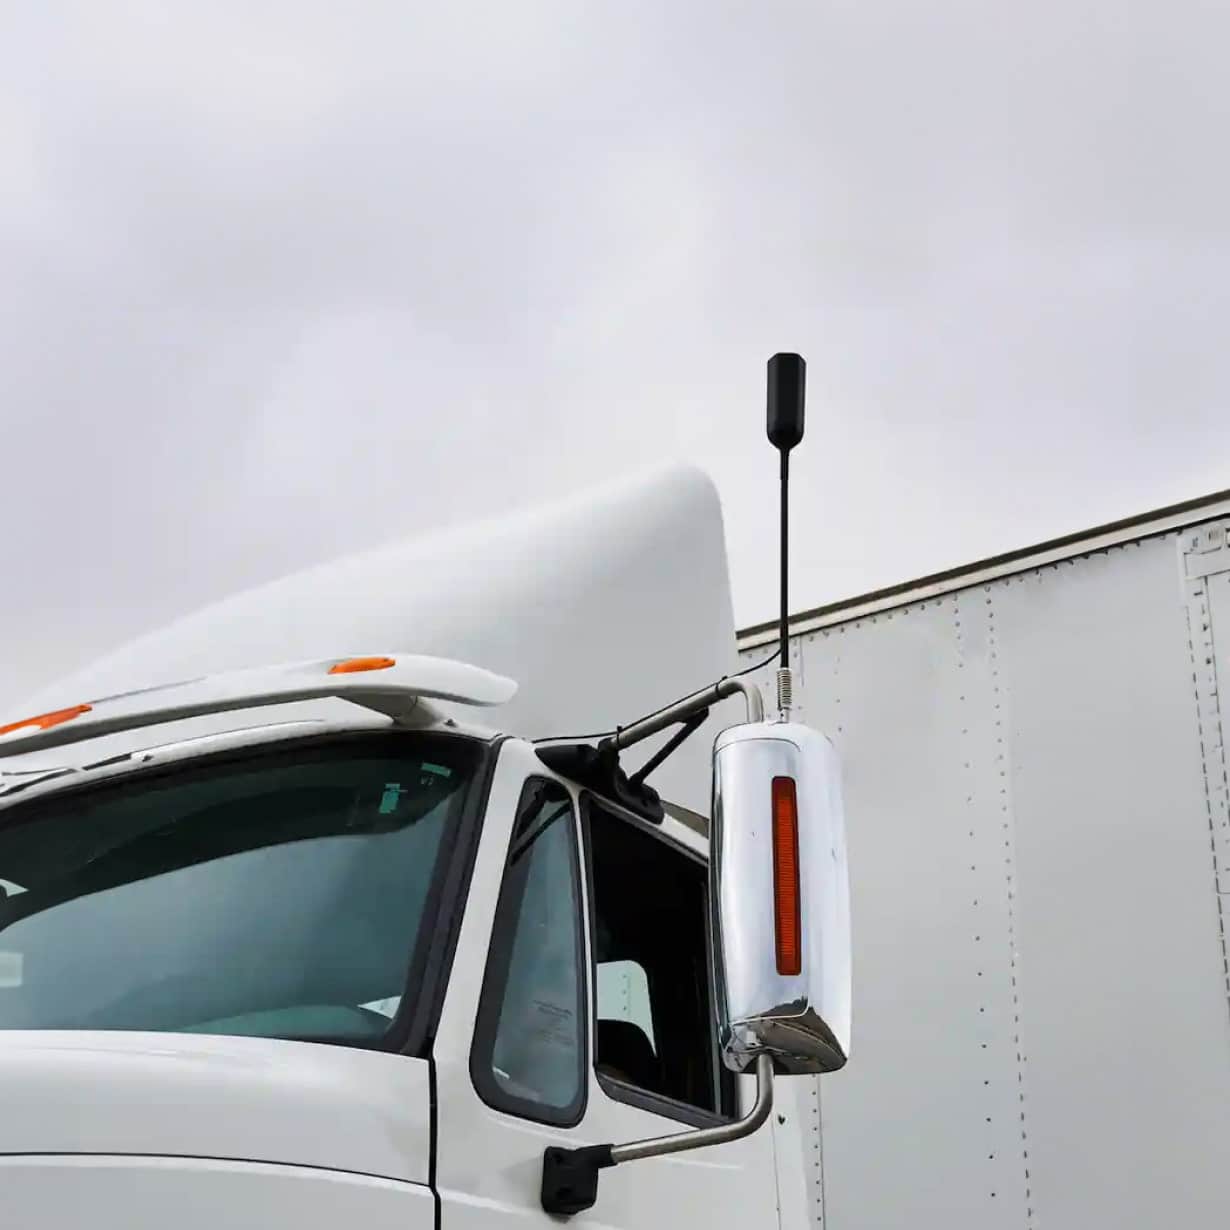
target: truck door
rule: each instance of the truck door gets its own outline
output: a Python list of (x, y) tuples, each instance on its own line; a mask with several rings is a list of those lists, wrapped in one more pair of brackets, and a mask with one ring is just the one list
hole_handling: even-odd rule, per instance
[[(540, 1205), (542, 1157), (546, 1147), (625, 1142), (685, 1131), (733, 1117), (752, 1092), (727, 1076), (718, 1060), (711, 1003), (705, 864), (699, 854), (601, 800), (582, 796), (550, 775), (527, 746), (509, 742), (501, 751), (435, 1048), (437, 1117), (434, 1181), (440, 1198), (442, 1230), (489, 1230), (496, 1224), (559, 1225)], [(601, 1173), (597, 1204), (572, 1223), (616, 1227), (776, 1225), (777, 1216), (772, 1137), (767, 1127), (747, 1138), (696, 1152), (625, 1164)]]

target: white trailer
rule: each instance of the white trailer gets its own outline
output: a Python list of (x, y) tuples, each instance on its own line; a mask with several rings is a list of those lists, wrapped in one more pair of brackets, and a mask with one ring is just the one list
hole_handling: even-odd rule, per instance
[[(849, 822), (857, 1062), (839, 1079), (824, 1082), (807, 1167), (814, 1224), (838, 1230), (1214, 1227), (1230, 1221), (1230, 983), (1225, 916), (1230, 905), (1230, 839), (1221, 691), (1230, 680), (1230, 492), (796, 616), (791, 621), (791, 664), (802, 683), (802, 720), (831, 733), (843, 761)], [(749, 665), (772, 651), (776, 628), (766, 625), (740, 634), (741, 655)]]

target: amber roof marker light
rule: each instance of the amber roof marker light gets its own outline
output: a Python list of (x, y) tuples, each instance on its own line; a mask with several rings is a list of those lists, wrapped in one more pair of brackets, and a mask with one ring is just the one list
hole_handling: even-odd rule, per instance
[(0, 738), (24, 729), (39, 730), (47, 730), (91, 711), (92, 706), (88, 704), (82, 704), (72, 707), (21, 720), (0, 727)]
[(338, 675), (388, 669), (396, 665), (396, 659), (385, 656), (369, 656), (352, 658), (337, 662), (327, 671), (331, 675)]

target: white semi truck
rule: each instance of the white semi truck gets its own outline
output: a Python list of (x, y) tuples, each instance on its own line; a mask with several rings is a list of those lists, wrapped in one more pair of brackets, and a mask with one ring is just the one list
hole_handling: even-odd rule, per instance
[[(740, 684), (761, 683), (772, 711), (774, 628), (734, 632), (717, 498), (703, 477), (676, 470), (525, 518), (366, 553), (233, 598), (140, 641), (30, 700), (37, 719), (0, 736), (0, 1202), (12, 1225), (118, 1227), (256, 1225), (482, 1228), (543, 1225), (883, 1230), (1224, 1225), (1230, 1137), (1230, 992), (1223, 915), (1230, 889), (1230, 838), (1219, 682), (1230, 676), (1230, 496), (1214, 497), (795, 617), (789, 626), (795, 721), (760, 723)], [(856, 1060), (837, 1075), (851, 1037), (840, 813), (832, 755), (801, 721), (827, 731), (841, 760), (849, 820)], [(798, 780), (799, 896), (777, 843), (781, 777)], [(671, 722), (702, 725), (658, 765)], [(794, 748), (786, 770), (757, 757), (766, 740)], [(715, 766), (721, 815), (708, 822)]]
[(808, 1225), (807, 1137), (815, 1076), (845, 1066), (851, 1030), (849, 905), (839, 773), (830, 741), (789, 718), (789, 674), (767, 722), (759, 690), (739, 678), (720, 507), (705, 476), (677, 468), (523, 518), (366, 553), (227, 600), (148, 637), (50, 688), (0, 733), (0, 1218), (27, 1229), (271, 1226), (473, 1230), (559, 1224), (628, 1227)]

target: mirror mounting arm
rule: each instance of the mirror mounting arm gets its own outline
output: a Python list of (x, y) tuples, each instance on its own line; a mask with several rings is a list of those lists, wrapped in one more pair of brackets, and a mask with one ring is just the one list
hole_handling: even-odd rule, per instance
[(747, 1115), (737, 1121), (703, 1129), (612, 1147), (612, 1164), (658, 1156), (726, 1143), (748, 1136), (757, 1130), (769, 1117), (773, 1104), (773, 1070), (771, 1057), (761, 1054), (756, 1059), (757, 1092), (755, 1102)]
[(596, 1201), (599, 1170), (627, 1162), (731, 1142), (752, 1134), (768, 1119), (773, 1106), (773, 1065), (769, 1055), (761, 1053), (756, 1060), (757, 1093), (754, 1105), (746, 1116), (732, 1123), (620, 1145), (600, 1145), (571, 1149), (550, 1146), (544, 1153), (541, 1193), (542, 1208), (549, 1213), (568, 1217), (591, 1207)]
[(759, 688), (738, 677), (725, 677), (717, 682), (670, 705), (656, 713), (616, 732), (608, 741), (617, 750), (621, 750), (647, 738), (710, 707), (718, 701), (737, 694), (744, 695), (748, 712), (747, 721), (753, 723), (763, 721), (763, 701)]

